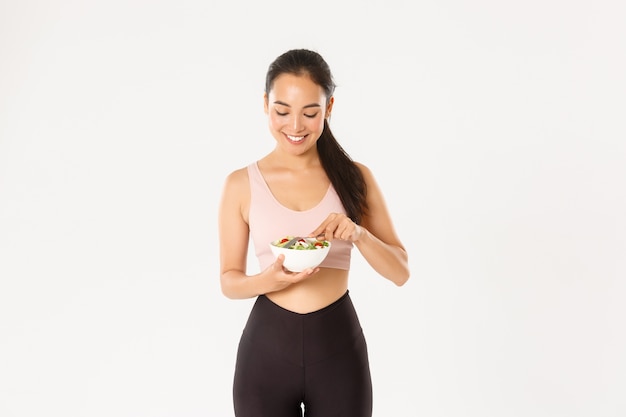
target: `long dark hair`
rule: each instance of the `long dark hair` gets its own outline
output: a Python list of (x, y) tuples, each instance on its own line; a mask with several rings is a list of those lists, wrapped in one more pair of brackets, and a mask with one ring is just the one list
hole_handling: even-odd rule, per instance
[[(322, 133), (317, 142), (317, 148), (322, 166), (336, 191), (348, 216), (359, 225), (367, 209), (366, 198), (366, 185), (361, 171), (352, 159), (335, 138), (329, 126), (327, 119), (325, 119)], [(268, 95), (275, 79), (280, 75), (286, 73), (296, 75), (308, 75), (314, 83), (322, 87), (328, 100), (332, 97), (336, 86), (329, 66), (319, 53), (305, 49), (293, 49), (282, 54), (271, 63), (266, 76), (265, 91)]]

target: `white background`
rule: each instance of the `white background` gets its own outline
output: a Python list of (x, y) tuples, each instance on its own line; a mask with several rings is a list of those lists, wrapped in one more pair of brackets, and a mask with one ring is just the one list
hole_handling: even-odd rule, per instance
[(374, 274), (356, 252), (350, 289), (368, 339), (375, 392), (375, 416), (478, 417), (614, 417), (626, 415), (626, 185), (626, 7), (622, 1), (412, 1), (217, 2), (194, 0), (0, 0), (0, 416), (147, 417), (232, 416), (231, 385), (236, 346), (252, 302), (227, 300), (218, 288), (217, 207), (224, 178), (229, 172), (265, 155), (273, 146), (262, 109), (263, 78), (270, 61), (290, 47), (307, 47), (321, 52), (332, 67), (338, 85), (332, 127), (343, 146), (375, 173), (410, 257), (412, 277), (401, 289)]

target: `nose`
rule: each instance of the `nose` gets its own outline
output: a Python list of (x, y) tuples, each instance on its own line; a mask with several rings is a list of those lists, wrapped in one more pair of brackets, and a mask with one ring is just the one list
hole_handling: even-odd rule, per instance
[(292, 126), (294, 130), (294, 132), (296, 132), (300, 131), (303, 127), (303, 123), (302, 116), (298, 115), (294, 115), (292, 123), (293, 123)]

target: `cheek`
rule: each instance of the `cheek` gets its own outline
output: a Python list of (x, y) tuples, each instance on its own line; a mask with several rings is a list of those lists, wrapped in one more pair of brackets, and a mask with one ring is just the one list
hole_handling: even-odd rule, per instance
[(281, 119), (275, 115), (270, 114), (270, 115), (268, 118), (268, 120), (270, 127), (275, 128), (279, 127), (281, 124)]
[(281, 127), (286, 126), (293, 122), (293, 116), (291, 115), (282, 116), (277, 114), (275, 111), (271, 111), (269, 115), (269, 121), (271, 125), (275, 126), (279, 126)]
[(322, 117), (321, 117), (310, 120), (308, 125), (310, 129), (311, 130), (318, 131), (322, 131), (324, 126), (324, 118)]

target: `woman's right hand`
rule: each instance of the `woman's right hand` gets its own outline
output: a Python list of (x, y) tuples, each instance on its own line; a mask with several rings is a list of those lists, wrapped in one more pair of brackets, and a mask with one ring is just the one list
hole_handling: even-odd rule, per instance
[(319, 271), (319, 268), (310, 268), (300, 272), (292, 272), (283, 267), (285, 257), (283, 254), (279, 254), (274, 263), (272, 264), (261, 273), (262, 280), (268, 285), (268, 289), (267, 293), (279, 291), (304, 280), (307, 279)]

